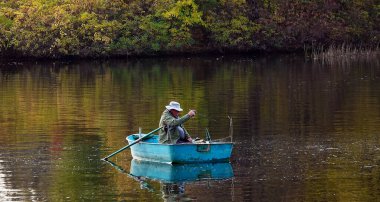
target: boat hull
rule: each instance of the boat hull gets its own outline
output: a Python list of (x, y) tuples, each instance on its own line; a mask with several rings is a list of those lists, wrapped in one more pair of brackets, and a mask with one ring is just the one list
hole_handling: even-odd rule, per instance
[(131, 161), (130, 174), (133, 176), (138, 177), (142, 177), (167, 183), (186, 182), (196, 181), (203, 180), (215, 180), (228, 179), (233, 177), (233, 171), (232, 166), (228, 163), (209, 163), (187, 164), (170, 164), (148, 161), (142, 161), (134, 159)]
[[(158, 135), (153, 135), (152, 137), (146, 140), (142, 141), (137, 144), (133, 145), (131, 148), (132, 157), (135, 159), (147, 161), (152, 161), (168, 163), (192, 163), (215, 162), (229, 162), (232, 151), (233, 143), (215, 143), (185, 144), (158, 144)], [(138, 135), (130, 135), (126, 138), (130, 145), (132, 143), (138, 138)], [(141, 134), (143, 136), (145, 135)]]

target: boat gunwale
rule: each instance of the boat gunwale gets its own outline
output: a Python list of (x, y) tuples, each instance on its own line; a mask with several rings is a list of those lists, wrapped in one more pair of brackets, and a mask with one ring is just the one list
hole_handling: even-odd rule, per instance
[[(230, 145), (230, 144), (234, 145), (234, 142), (212, 142), (212, 141), (208, 143), (188, 143), (172, 144), (168, 144), (156, 143), (146, 142), (143, 140), (138, 143), (138, 144), (142, 144), (157, 145), (174, 146), (181, 146), (198, 145)], [(131, 134), (133, 135), (128, 135), (126, 138), (127, 142), (128, 141), (128, 137), (136, 135), (139, 135), (137, 134)], [(156, 135), (154, 136), (159, 136), (157, 135)]]

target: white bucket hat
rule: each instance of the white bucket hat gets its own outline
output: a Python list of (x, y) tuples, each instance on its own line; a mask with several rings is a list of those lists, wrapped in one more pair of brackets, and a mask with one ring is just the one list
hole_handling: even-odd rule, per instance
[(184, 111), (182, 110), (184, 109), (180, 108), (180, 104), (178, 102), (172, 101), (171, 101), (169, 105), (166, 106), (166, 109), (170, 110), (173, 109), (177, 111)]

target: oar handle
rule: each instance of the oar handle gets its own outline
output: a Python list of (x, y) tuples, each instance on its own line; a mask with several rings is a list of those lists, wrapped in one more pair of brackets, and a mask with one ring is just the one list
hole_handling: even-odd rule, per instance
[(128, 148), (139, 142), (147, 137), (153, 133), (156, 132), (162, 128), (164, 128), (162, 127), (164, 126), (160, 127), (150, 132), (144, 136), (138, 139), (132, 143), (128, 145), (127, 145), (111, 154), (104, 158), (102, 159), (106, 161), (109, 160), (107, 159), (115, 155)]

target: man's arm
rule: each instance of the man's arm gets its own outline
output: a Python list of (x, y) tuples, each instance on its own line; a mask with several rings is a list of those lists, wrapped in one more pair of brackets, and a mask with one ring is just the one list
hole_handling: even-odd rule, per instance
[(185, 115), (181, 117), (182, 118), (177, 119), (171, 116), (167, 116), (164, 121), (166, 125), (170, 127), (174, 126), (178, 126), (184, 123), (192, 117), (188, 114)]

